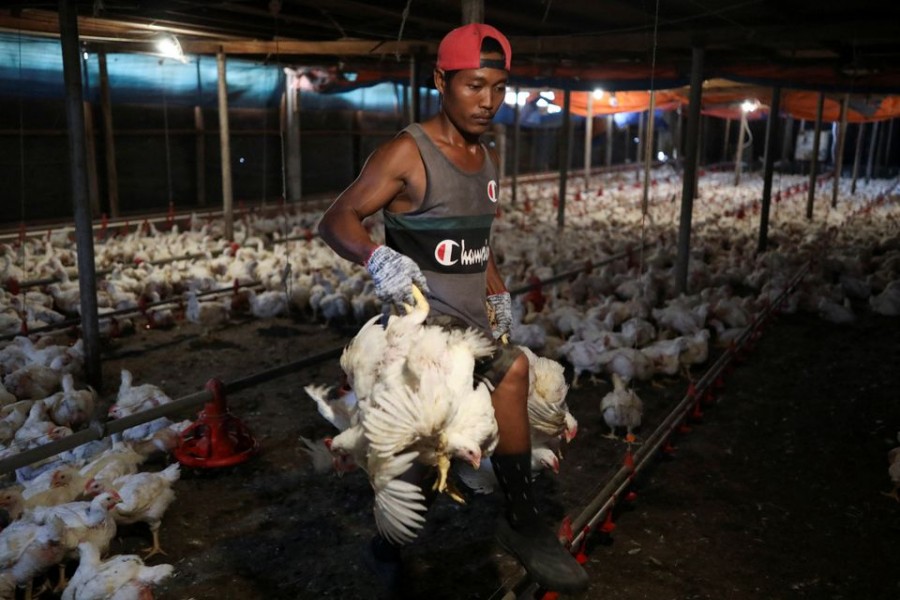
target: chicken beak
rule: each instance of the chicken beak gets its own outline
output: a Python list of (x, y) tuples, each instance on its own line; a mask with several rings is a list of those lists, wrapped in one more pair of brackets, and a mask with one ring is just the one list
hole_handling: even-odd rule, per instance
[(477, 470), (480, 468), (481, 464), (481, 458), (479, 457), (472, 457), (469, 462), (472, 467)]
[(572, 428), (565, 431), (565, 439), (567, 443), (569, 443), (576, 437), (578, 429), (577, 426)]

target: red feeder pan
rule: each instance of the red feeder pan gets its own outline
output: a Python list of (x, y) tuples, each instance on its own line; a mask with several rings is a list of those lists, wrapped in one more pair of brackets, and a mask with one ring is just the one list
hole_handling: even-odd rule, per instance
[(258, 451), (259, 445), (242, 421), (235, 417), (228, 411), (224, 395), (222, 382), (217, 379), (210, 379), (205, 386), (212, 393), (213, 397), (199, 414), (197, 420), (182, 433), (179, 446), (173, 451), (178, 462), (188, 467), (213, 468), (232, 466), (244, 462)]

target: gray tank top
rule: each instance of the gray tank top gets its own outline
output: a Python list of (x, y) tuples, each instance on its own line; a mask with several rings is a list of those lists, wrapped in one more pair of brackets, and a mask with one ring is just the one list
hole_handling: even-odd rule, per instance
[(489, 244), (491, 227), (497, 209), (498, 191), (496, 168), (484, 148), (485, 157), (481, 169), (473, 174), (462, 171), (442, 153), (417, 123), (402, 130), (412, 136), (418, 147), (426, 171), (426, 191), (421, 207), (414, 211), (400, 214), (384, 211), (386, 245), (410, 257), (420, 266), (430, 288), (431, 315), (447, 315), (461, 319), (468, 325), (491, 333), (485, 307), (486, 287), (486, 272), (490, 250)]

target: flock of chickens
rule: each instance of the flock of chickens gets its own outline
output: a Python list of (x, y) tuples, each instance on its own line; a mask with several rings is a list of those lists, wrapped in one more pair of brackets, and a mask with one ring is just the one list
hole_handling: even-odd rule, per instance
[[(529, 395), (534, 471), (558, 469), (558, 444), (575, 436), (577, 424), (565, 405), (566, 390), (585, 376), (607, 378), (614, 384), (599, 406), (609, 427), (632, 441), (643, 411), (632, 381), (690, 375), (690, 367), (706, 362), (712, 346), (727, 346), (744, 332), (761, 309), (778, 297), (801, 265), (811, 260), (812, 267), (780, 309), (785, 312), (808, 311), (834, 323), (852, 323), (859, 309), (900, 316), (900, 217), (889, 185), (877, 180), (852, 195), (842, 181), (836, 208), (819, 196), (813, 220), (805, 218), (805, 178), (781, 175), (770, 213), (769, 251), (756, 256), (761, 181), (747, 178), (741, 187), (730, 186), (728, 175), (704, 174), (694, 209), (687, 295), (678, 295), (673, 283), (681, 181), (665, 168), (655, 171), (647, 214), (641, 213), (641, 189), (622, 173), (579, 182), (566, 201), (566, 229), (556, 228), (556, 183), (522, 185), (517, 206), (505, 206), (494, 225), (493, 252), (510, 290), (529, 283), (528, 291), (515, 297), (511, 342), (527, 349), (533, 378)], [(398, 478), (415, 461), (439, 470), (437, 491), (458, 495), (447, 473), (454, 458), (458, 479), (475, 491), (490, 492), (496, 484), (487, 463), (497, 437), (488, 391), (472, 381), (470, 364), (488, 350), (476, 338), (443, 332), (421, 324), (428, 307), (423, 298), (405, 314), (378, 325), (380, 308), (365, 270), (340, 258), (309, 232), (319, 214), (281, 212), (272, 218), (246, 212), (235, 225), (237, 244), (223, 241), (221, 223), (193, 216), (184, 230), (159, 231), (148, 223), (96, 244), (102, 334), (114, 336), (138, 327), (171, 327), (182, 317), (210, 331), (242, 316), (270, 317), (300, 311), (319, 321), (362, 324), (362, 328), (341, 359), (351, 390), (308, 387), (323, 416), (340, 431), (326, 446), (308, 441), (310, 451), (323, 469), (365, 469), (375, 490), (377, 526), (392, 540), (409, 541), (421, 527), (427, 493)], [(92, 535), (115, 530), (115, 523), (149, 522), (157, 551), (159, 522), (173, 495), (160, 493), (164, 506), (142, 511), (138, 493), (153, 486), (171, 490), (178, 468), (154, 473), (137, 471), (145, 457), (171, 449), (185, 425), (159, 420), (127, 431), (114, 445), (96, 442), (73, 450), (55, 462), (19, 470), (17, 487), (6, 488), (0, 503), (12, 522), (0, 535), (0, 598), (13, 597), (5, 590), (77, 555), (91, 576), (77, 570), (65, 594), (73, 598), (129, 598), (130, 590), (147, 590), (152, 580), (135, 556), (107, 571), (135, 573), (121, 592), (100, 594), (75, 583), (100, 581), (107, 538), (86, 549), (75, 519)], [(0, 350), (0, 457), (67, 436), (108, 404), (78, 381), (83, 359), (81, 345), (19, 335)], [(73, 272), (76, 254), (66, 235), (49, 234), (45, 239), (0, 245), (0, 334), (14, 334), (75, 317), (80, 311), (79, 288)], [(125, 370), (121, 387), (108, 415), (116, 419), (169, 400), (162, 390), (149, 384), (135, 387)], [(130, 471), (95, 477), (104, 460), (125, 464)], [(72, 523), (37, 509), (51, 506), (68, 507)], [(577, 269), (581, 272), (549, 287), (538, 282)], [(23, 287), (23, 282), (50, 278), (54, 283)], [(573, 377), (567, 384), (561, 360), (571, 365)], [(382, 234), (376, 217), (369, 225), (376, 239)]]
[[(153, 586), (172, 574), (172, 565), (146, 566), (139, 555), (117, 555), (102, 560), (116, 534), (117, 526), (144, 522), (149, 526), (153, 542), (146, 556), (162, 553), (158, 533), (162, 518), (175, 496), (172, 486), (181, 476), (178, 463), (156, 472), (138, 470), (149, 458), (169, 452), (177, 443), (180, 433), (188, 423), (174, 423), (164, 417), (129, 429), (117, 436), (85, 444), (16, 471), (16, 481), (0, 490), (0, 514), (4, 523), (0, 536), (0, 598), (14, 600), (17, 586), (26, 586), (26, 598), (32, 597), (32, 579), (59, 566), (56, 589), (66, 600), (136, 600), (147, 597)], [(48, 344), (49, 336), (36, 343), (21, 335), (0, 351), (0, 368), (11, 391), (0, 387), (0, 457), (5, 457), (65, 437), (93, 419), (100, 402), (93, 388), (76, 389), (73, 374), (80, 374), (84, 359), (81, 342), (70, 346)], [(131, 373), (123, 369), (121, 385), (108, 411), (111, 418), (122, 418), (172, 400), (153, 384), (133, 385)], [(66, 569), (76, 558), (79, 565), (67, 584)]]

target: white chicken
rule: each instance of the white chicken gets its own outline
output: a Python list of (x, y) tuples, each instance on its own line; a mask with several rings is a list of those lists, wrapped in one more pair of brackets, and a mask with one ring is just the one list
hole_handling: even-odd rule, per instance
[(70, 428), (56, 425), (53, 421), (49, 420), (47, 406), (41, 402), (34, 402), (30, 408), (28, 416), (24, 422), (15, 433), (13, 438), (17, 446), (24, 450), (32, 448), (63, 438), (72, 433)]
[[(55, 518), (40, 524), (29, 521), (16, 521), (0, 532), (0, 570), (4, 576), (8, 576), (15, 584), (27, 586), (26, 597), (31, 598), (31, 583), (33, 578), (53, 566), (61, 563), (66, 553), (64, 524), (60, 519)], [(13, 599), (15, 595), (7, 597)]]
[(93, 413), (96, 400), (96, 392), (91, 388), (77, 391), (74, 387), (74, 380), (72, 374), (66, 372), (61, 379), (62, 391), (45, 398), (43, 402), (48, 408), (48, 413), (51, 419), (58, 425), (74, 428), (88, 421)]
[(51, 395), (59, 389), (62, 373), (50, 367), (37, 363), (29, 363), (6, 376), (3, 381), (5, 387), (19, 399), (32, 399), (39, 400)]
[(122, 369), (120, 385), (115, 403), (109, 410), (109, 415), (114, 418), (119, 418), (170, 402), (171, 398), (157, 386), (152, 384), (145, 384), (134, 386), (132, 373), (126, 369)]
[(614, 373), (612, 377), (614, 389), (605, 395), (601, 402), (601, 410), (605, 421), (611, 430), (607, 437), (617, 440), (616, 429), (621, 427), (626, 429), (626, 441), (634, 442), (633, 430), (641, 425), (643, 404), (633, 389), (629, 389), (626, 383)]
[(212, 301), (202, 302), (198, 299), (196, 291), (191, 290), (186, 293), (187, 299), (185, 314), (185, 319), (190, 322), (201, 325), (208, 331), (211, 328), (216, 327), (228, 321), (229, 317), (229, 304), (218, 301)]
[(35, 401), (29, 400), (22, 400), (3, 407), (0, 411), (0, 444), (4, 444), (8, 443), (14, 439), (14, 435), (25, 422)]
[(561, 438), (570, 443), (577, 433), (577, 421), (569, 411), (565, 400), (568, 390), (568, 386), (565, 381), (563, 366), (554, 360), (538, 356), (525, 347), (520, 347), (529, 361), (529, 390), (527, 403), (533, 458), (536, 452), (540, 456), (542, 448), (546, 448), (555, 454), (559, 449)]
[(4, 407), (17, 401), (16, 396), (12, 393), (8, 391), (0, 380), (0, 407)]
[(62, 600), (144, 600), (152, 597), (151, 588), (172, 575), (174, 567), (168, 564), (146, 566), (141, 558), (135, 555), (117, 555), (101, 562), (99, 549), (89, 543), (79, 544), (79, 566), (62, 595)]
[(112, 447), (101, 454), (79, 470), (80, 475), (86, 480), (95, 479), (109, 484), (120, 476), (136, 473), (139, 465), (143, 463), (145, 459), (144, 455), (136, 451), (128, 445), (122, 442), (115, 442)]
[(92, 479), (85, 484), (85, 492), (91, 495), (109, 491), (117, 493), (121, 500), (111, 511), (117, 524), (131, 524), (139, 522), (147, 523), (152, 533), (153, 543), (144, 558), (160, 553), (166, 554), (159, 545), (159, 529), (163, 515), (175, 498), (175, 493), (171, 487), (180, 477), (180, 468), (177, 462), (159, 472), (141, 472), (119, 477), (107, 484), (101, 479)]
[[(112, 539), (116, 533), (116, 524), (109, 511), (121, 500), (115, 492), (106, 492), (96, 497), (90, 502), (71, 502), (51, 507), (39, 507), (32, 510), (28, 515), (29, 520), (42, 525), (59, 519), (63, 524), (64, 532), (63, 545), (69, 556), (73, 556), (80, 543), (89, 542), (98, 548), (100, 552), (106, 552)], [(64, 565), (60, 563), (60, 580), (58, 586), (63, 588), (65, 584)]]
[(341, 364), (359, 401), (349, 427), (332, 441), (332, 450), (352, 455), (355, 461), (366, 469), (376, 494), (375, 506), (376, 522), (385, 537), (398, 542), (409, 542), (421, 527), (425, 508), (420, 488), (397, 479), (415, 461), (437, 468), (439, 474), (434, 488), (460, 499), (448, 485), (447, 476), (452, 458), (459, 458), (477, 467), (483, 457), (492, 452), (497, 440), (497, 428), (489, 391), (484, 384), (475, 385), (473, 375), (476, 358), (489, 355), (493, 350), (492, 342), (477, 332), (450, 330), (423, 325), (430, 307), (421, 292), (414, 287), (415, 306), (407, 308), (407, 315), (390, 317), (384, 329), (372, 318), (342, 353)]

